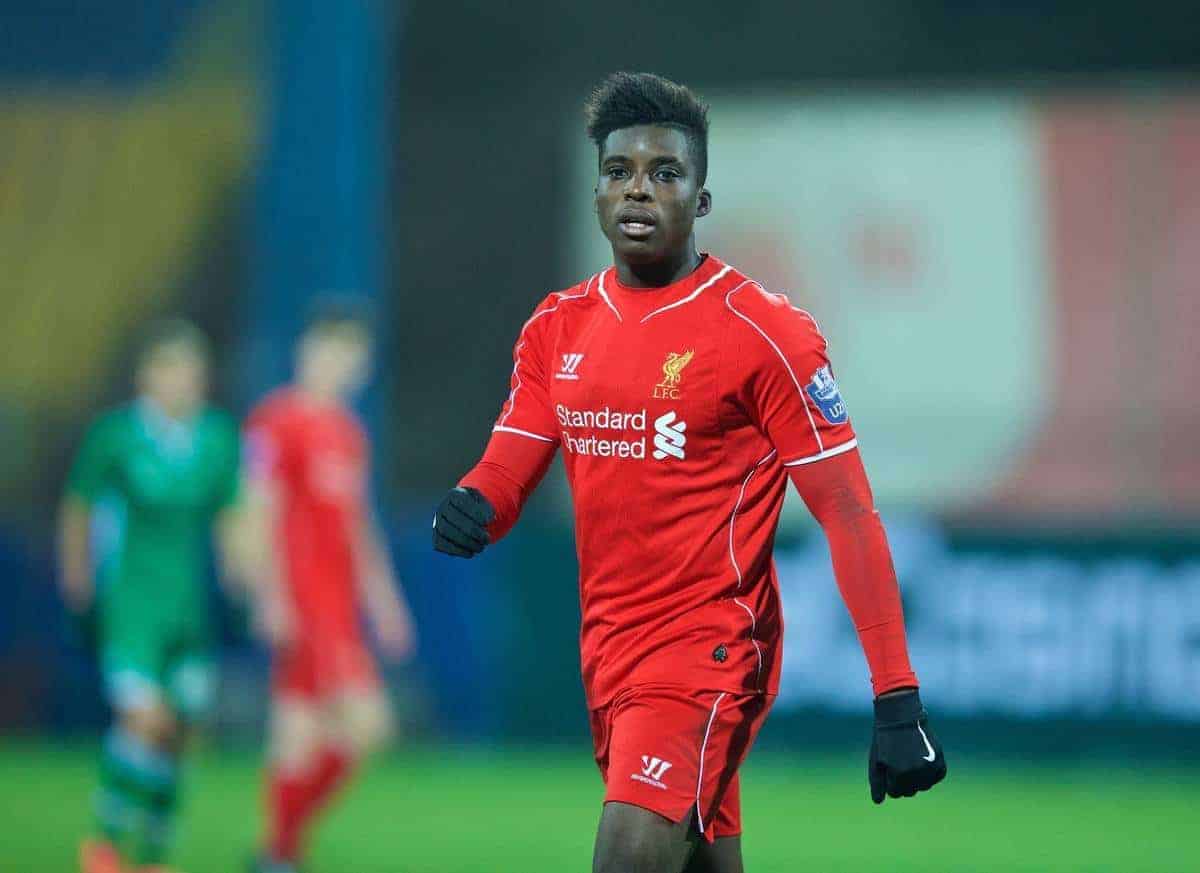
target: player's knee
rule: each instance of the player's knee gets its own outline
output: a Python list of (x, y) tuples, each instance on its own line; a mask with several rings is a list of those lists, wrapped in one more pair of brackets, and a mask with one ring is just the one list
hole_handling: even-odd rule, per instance
[(675, 873), (664, 866), (664, 854), (658, 840), (648, 833), (635, 829), (617, 834), (598, 851), (594, 860), (593, 873)]
[(155, 703), (123, 711), (120, 716), (121, 725), (126, 731), (151, 747), (165, 751), (173, 751), (177, 743), (179, 724), (172, 712), (163, 704)]
[(334, 739), (353, 751), (356, 756), (361, 757), (379, 749), (390, 740), (394, 732), (394, 724), (391, 712), (386, 700), (382, 695), (374, 694), (347, 701), (342, 708), (342, 716), (336, 732), (338, 736)]
[(605, 808), (597, 841), (593, 864), (593, 873), (677, 873), (686, 861), (689, 847), (686, 835), (674, 824), (650, 812), (617, 804), (608, 804)]
[(314, 708), (302, 704), (284, 703), (276, 706), (272, 712), (270, 738), (270, 758), (275, 766), (291, 772), (300, 772), (310, 766), (315, 759), (321, 743), (320, 717)]

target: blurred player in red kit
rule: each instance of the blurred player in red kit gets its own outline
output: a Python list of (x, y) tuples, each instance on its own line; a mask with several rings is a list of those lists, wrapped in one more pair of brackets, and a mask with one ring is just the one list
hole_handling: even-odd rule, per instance
[(594, 873), (738, 873), (743, 869), (738, 771), (778, 691), (783, 628), (772, 546), (788, 480), (792, 482), (827, 536), (837, 581), (866, 654), (874, 695), (875, 722), (867, 769), (874, 802), (924, 791), (945, 777), (945, 760), (921, 703), (908, 655), (898, 584), (849, 418), (815, 318), (712, 255), (697, 251), (693, 224), (713, 208), (707, 187), (707, 108), (687, 89), (655, 75), (620, 73), (601, 82), (587, 104), (588, 133), (599, 150), (594, 210), (613, 251), (614, 266), (542, 301), (515, 342), (511, 388), (482, 459), (441, 502), (434, 517), (434, 548), (470, 558), (510, 529), (560, 447), (574, 499), (582, 613), (581, 658), (596, 758), (607, 789), (593, 856)]
[(386, 739), (392, 727), (388, 703), (361, 627), (361, 611), (367, 612), (383, 650), (391, 657), (407, 657), (414, 645), (414, 630), (381, 535), (368, 506), (368, 440), (348, 401), (366, 380), (370, 356), (370, 335), (365, 316), (345, 304), (328, 304), (311, 319), (297, 346), (295, 383), (268, 395), (251, 414), (246, 425), (247, 503), (264, 545), (258, 582), (258, 621), (273, 653), (270, 759), (266, 789), (268, 833), (255, 869), (264, 873), (295, 871), (311, 821), (344, 782), (358, 760)]

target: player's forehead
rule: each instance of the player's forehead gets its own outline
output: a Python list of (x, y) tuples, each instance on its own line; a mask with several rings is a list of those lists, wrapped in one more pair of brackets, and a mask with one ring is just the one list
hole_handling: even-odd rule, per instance
[(690, 154), (688, 135), (680, 128), (664, 125), (638, 125), (614, 130), (605, 138), (600, 154), (600, 162), (623, 159), (638, 163), (667, 160), (685, 163), (689, 160)]
[(371, 342), (371, 335), (367, 326), (356, 321), (343, 322), (327, 324), (310, 330), (305, 338), (312, 343), (340, 348), (353, 347), (368, 347)]
[(208, 357), (205, 351), (189, 341), (180, 340), (165, 342), (149, 350), (143, 360), (143, 366), (152, 367), (166, 366), (171, 367), (186, 367), (202, 369), (208, 365)]

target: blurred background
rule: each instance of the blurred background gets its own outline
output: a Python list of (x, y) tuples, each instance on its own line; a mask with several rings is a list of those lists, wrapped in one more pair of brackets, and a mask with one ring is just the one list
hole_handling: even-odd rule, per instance
[[(0, 845), (19, 846), (11, 871), (65, 870), (86, 819), (92, 748), (107, 720), (94, 665), (73, 638), (55, 584), (53, 521), (69, 463), (91, 418), (131, 396), (134, 341), (152, 318), (184, 314), (204, 328), (217, 348), (215, 400), (239, 416), (286, 378), (306, 302), (332, 291), (370, 298), (378, 318), (378, 369), (360, 408), (376, 443), (374, 491), (420, 631), (417, 659), (388, 672), (407, 742), (343, 804), (318, 845), (316, 870), (584, 870), (601, 792), (591, 765), (576, 643), (578, 607), (569, 499), (558, 463), (512, 535), (477, 562), (453, 562), (429, 551), (428, 517), (440, 494), (476, 461), (507, 388), (512, 340), (539, 299), (603, 267), (610, 258), (590, 208), (595, 156), (582, 131), (581, 100), (612, 69), (650, 69), (689, 84), (711, 103), (710, 176), (715, 212), (698, 225), (700, 245), (790, 297), (822, 321), (895, 553), (916, 667), (952, 763), (950, 781), (926, 801), (870, 810), (861, 771), (870, 719), (866, 667), (832, 579), (826, 546), (797, 501), (789, 501), (777, 553), (788, 625), (783, 693), (745, 778), (750, 870), (878, 870), (875, 846), (893, 846), (893, 870), (1200, 870), (1200, 851), (1184, 832), (1200, 782), (1200, 342), (1200, 33), (1182, 5), (741, 1), (597, 7), (571, 3), (206, 0), (1, 2), (0, 30), (0, 762), (16, 776), (0, 789)], [(216, 725), (204, 741), (183, 843), (187, 869), (226, 871), (253, 838), (266, 657), (213, 587), (223, 618), (222, 687)], [(69, 807), (51, 848), (21, 842), (41, 796)], [(477, 811), (501, 802), (514, 818), (461, 833), (437, 819), (438, 804)], [(916, 839), (912, 825), (955, 817), (955, 837)]]

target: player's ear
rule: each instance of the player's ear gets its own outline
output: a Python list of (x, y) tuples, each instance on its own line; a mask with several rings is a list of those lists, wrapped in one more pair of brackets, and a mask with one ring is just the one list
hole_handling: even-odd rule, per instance
[(712, 208), (712, 196), (710, 191), (706, 188), (702, 188), (699, 194), (696, 215), (699, 217), (703, 217), (709, 214)]

